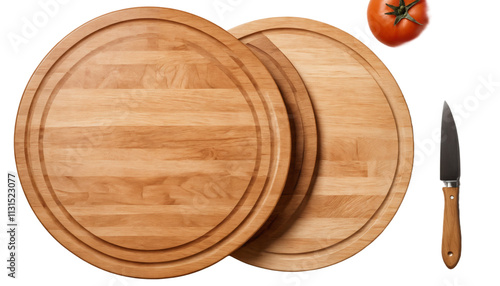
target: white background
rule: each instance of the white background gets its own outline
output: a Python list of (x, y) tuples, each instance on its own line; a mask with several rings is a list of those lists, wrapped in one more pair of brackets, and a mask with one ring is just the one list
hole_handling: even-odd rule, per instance
[[(400, 209), (386, 230), (368, 247), (353, 257), (336, 265), (319, 270), (299, 273), (288, 273), (265, 270), (250, 266), (231, 258), (227, 258), (211, 267), (187, 276), (165, 280), (144, 280), (127, 278), (111, 274), (90, 265), (72, 254), (51, 237), (34, 215), (21, 191), (19, 196), (18, 279), (7, 278), (7, 271), (4, 266), (7, 258), (7, 238), (4, 228), (0, 226), (0, 285), (108, 285), (112, 286), (153, 285), (305, 285), (500, 285), (499, 207), (500, 195), (499, 183), (500, 141), (498, 126), (500, 122), (500, 48), (498, 12), (500, 8), (500, 1), (429, 1), (430, 24), (419, 38), (401, 47), (391, 48), (380, 44), (369, 32), (366, 17), (368, 1), (348, 0), (310, 0), (306, 1), (284, 0), (194, 0), (174, 1), (114, 0), (60, 1), (57, 10), (44, 18), (39, 1), (26, 0), (22, 1), (4, 1), (1, 8), (0, 27), (1, 146), (0, 175), (6, 178), (7, 172), (15, 170), (13, 135), (17, 108), (25, 86), (39, 62), (58, 41), (78, 26), (102, 14), (124, 8), (139, 6), (158, 6), (175, 8), (199, 15), (227, 29), (256, 19), (280, 16), (298, 16), (322, 21), (347, 31), (362, 41), (379, 56), (396, 78), (406, 98), (412, 118), (415, 140), (415, 164), (409, 189)], [(438, 141), (443, 100), (449, 101), (458, 124), (462, 156), (461, 215), (463, 242), (462, 260), (454, 270), (448, 270), (442, 261), (440, 252), (442, 226), (443, 198), (439, 176), (439, 158)], [(9, 40), (9, 35), (23, 36), (24, 21), (37, 22), (37, 31), (25, 38), (25, 42), (16, 47)], [(7, 222), (6, 209), (6, 179), (1, 179), (0, 222), (4, 227)], [(215, 5), (226, 7), (226, 10), (216, 10)]]

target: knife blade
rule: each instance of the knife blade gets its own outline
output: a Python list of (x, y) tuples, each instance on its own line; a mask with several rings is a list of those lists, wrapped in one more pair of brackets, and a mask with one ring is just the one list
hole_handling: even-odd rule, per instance
[(461, 255), (461, 232), (459, 214), (459, 196), (460, 174), (460, 156), (458, 134), (455, 122), (450, 108), (446, 102), (444, 102), (442, 118), (441, 132), (440, 167), (440, 179), (444, 182), (445, 186), (443, 189), (445, 201), (444, 217), (443, 224), (442, 251), (442, 255), (445, 265), (452, 270), (458, 263)]

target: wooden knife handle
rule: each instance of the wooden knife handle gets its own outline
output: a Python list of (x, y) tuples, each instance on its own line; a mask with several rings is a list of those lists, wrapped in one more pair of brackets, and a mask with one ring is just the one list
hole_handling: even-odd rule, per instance
[(443, 189), (445, 198), (444, 223), (443, 226), (442, 255), (444, 262), (448, 268), (453, 269), (458, 264), (461, 254), (461, 232), (459, 216), (459, 188), (444, 187)]

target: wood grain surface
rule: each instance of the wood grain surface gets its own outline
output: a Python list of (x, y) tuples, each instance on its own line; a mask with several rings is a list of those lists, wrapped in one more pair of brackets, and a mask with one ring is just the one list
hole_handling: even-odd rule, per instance
[(449, 269), (455, 268), (459, 261), (461, 256), (461, 229), (460, 225), (459, 202), (459, 188), (445, 187), (443, 189), (445, 204), (443, 226), (442, 249), (442, 257), (445, 264)]
[(327, 24), (300, 18), (271, 18), (248, 23), (232, 29), (231, 33), (247, 44), (265, 38), (281, 51), (298, 71), (308, 91), (315, 112), (318, 135), (318, 155), (315, 174), (311, 184), (311, 190), (295, 216), (279, 231), (264, 229), (253, 239), (233, 254), (236, 258), (253, 265), (276, 270), (293, 271), (316, 269), (337, 263), (357, 253), (374, 240), (384, 229), (395, 214), (405, 194), (410, 178), (413, 160), (413, 137), (410, 115), (403, 96), (396, 82), (385, 66), (367, 47), (351, 36)]
[(246, 44), (263, 63), (276, 81), (286, 105), (288, 112), (292, 138), (292, 153), (290, 167), (285, 187), (280, 199), (268, 221), (261, 229), (267, 231), (258, 233), (255, 237), (273, 237), (282, 230), (283, 226), (287, 227), (287, 222), (296, 215), (308, 193), (315, 168), (318, 148), (316, 122), (313, 107), (306, 87), (297, 71), (283, 53), (266, 37), (262, 35), (258, 35)]
[(45, 58), (32, 76), (21, 101), (16, 124), (15, 141), (16, 160), (24, 191), (34, 212), (50, 233), (65, 247), (86, 261), (105, 270), (128, 276), (147, 278), (173, 277), (197, 271), (222, 259), (247, 241), (269, 217), (279, 198), (285, 184), (290, 163), (291, 143), (287, 111), (279, 90), (266, 68), (247, 47), (221, 28), (199, 17), (183, 12), (162, 8), (147, 7), (122, 10), (104, 15), (85, 24), (64, 38)]

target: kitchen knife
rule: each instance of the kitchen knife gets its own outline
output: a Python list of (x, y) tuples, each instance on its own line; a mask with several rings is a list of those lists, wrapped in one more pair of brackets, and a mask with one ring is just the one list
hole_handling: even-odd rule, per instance
[(444, 262), (448, 268), (453, 269), (457, 264), (461, 255), (461, 233), (459, 215), (459, 192), (460, 164), (459, 143), (456, 125), (451, 111), (447, 103), (444, 102), (441, 131), (440, 177), (441, 181), (445, 184), (444, 190), (445, 204), (442, 243), (442, 255)]

